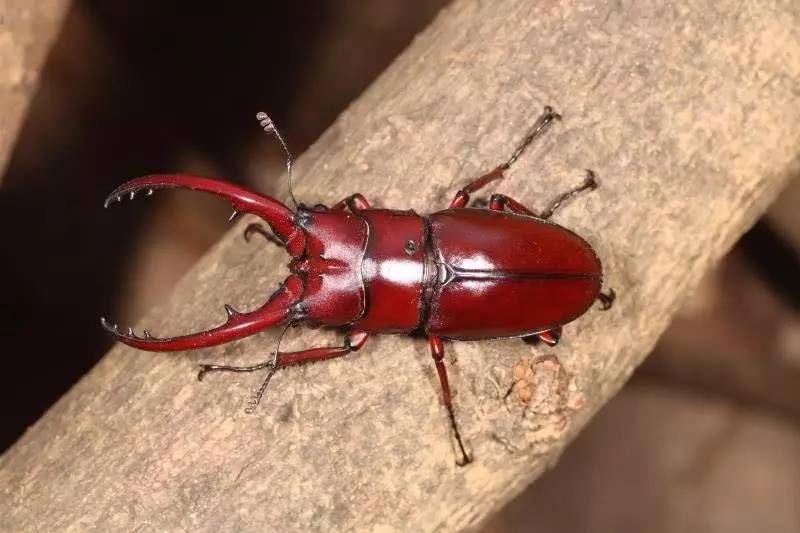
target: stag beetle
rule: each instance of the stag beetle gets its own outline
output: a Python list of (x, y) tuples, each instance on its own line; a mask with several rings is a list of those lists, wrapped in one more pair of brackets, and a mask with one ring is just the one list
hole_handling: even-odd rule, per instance
[[(508, 196), (492, 194), (488, 208), (467, 208), (472, 193), (501, 178), (527, 147), (561, 116), (548, 106), (507, 161), (458, 191), (448, 209), (423, 217), (412, 211), (376, 209), (358, 192), (330, 207), (297, 205), (291, 187), (292, 157), (280, 133), (265, 112), (256, 116), (265, 131), (275, 136), (284, 150), (293, 210), (274, 199), (224, 181), (185, 175), (151, 175), (133, 179), (114, 190), (105, 201), (105, 206), (142, 192), (148, 195), (161, 188), (184, 188), (216, 194), (230, 202), (234, 209), (231, 220), (240, 213), (254, 214), (264, 220), (291, 256), (290, 274), (263, 306), (251, 312), (240, 312), (226, 304), (227, 321), (207, 331), (170, 338), (156, 338), (146, 329), (142, 336), (101, 319), (102, 325), (120, 341), (135, 348), (156, 351), (175, 351), (207, 347), (249, 336), (272, 326), (305, 322), (349, 330), (342, 345), (280, 353), (280, 339), (271, 359), (251, 366), (201, 364), (198, 378), (215, 371), (246, 372), (268, 369), (267, 375), (246, 411), (252, 413), (260, 401), (274, 373), (281, 368), (343, 356), (362, 348), (371, 333), (422, 334), (428, 338), (451, 426), (461, 454), (460, 465), (470, 463), (456, 422), (444, 359), (443, 340), (474, 340), (521, 337), (556, 345), (564, 325), (585, 313), (597, 298), (605, 309), (610, 307), (615, 293), (603, 294), (601, 262), (591, 246), (578, 235), (548, 220), (565, 200), (579, 192), (596, 188), (594, 173), (588, 170), (583, 184), (559, 196), (539, 215)], [(256, 232), (271, 236), (262, 225), (250, 224), (244, 237)]]

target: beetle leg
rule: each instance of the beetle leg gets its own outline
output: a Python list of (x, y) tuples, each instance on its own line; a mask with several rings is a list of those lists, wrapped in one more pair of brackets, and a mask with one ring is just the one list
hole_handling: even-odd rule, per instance
[(536, 214), (517, 201), (505, 195), (499, 194), (493, 194), (490, 199), (489, 207), (491, 210), (502, 211), (507, 208), (511, 211), (515, 213), (531, 216), (537, 216)]
[(247, 226), (243, 232), (243, 237), (248, 243), (252, 234), (256, 233), (261, 235), (268, 241), (281, 247), (285, 246), (285, 243), (280, 240), (280, 239), (270, 232), (260, 223), (252, 223)]
[(503, 170), (500, 166), (490, 172), (478, 178), (463, 188), (459, 190), (449, 206), (452, 209), (466, 207), (470, 199), (470, 194), (482, 188), (493, 181), (498, 180), (503, 178)]
[(346, 336), (342, 346), (312, 348), (304, 350), (291, 352), (279, 352), (280, 340), (274, 357), (264, 362), (248, 366), (234, 366), (211, 364), (201, 364), (197, 377), (201, 381), (208, 372), (220, 371), (233, 372), (252, 372), (266, 368), (270, 370), (258, 391), (253, 397), (246, 410), (247, 414), (252, 414), (260, 402), (273, 375), (280, 369), (290, 366), (297, 366), (309, 363), (340, 357), (359, 350), (365, 343), (369, 335), (366, 331), (353, 330)]
[(557, 345), (562, 335), (562, 327), (560, 326), (555, 327), (555, 328), (542, 332), (537, 335), (539, 339), (551, 347)]
[(515, 213), (531, 216), (543, 219), (548, 219), (560, 208), (564, 201), (577, 194), (585, 190), (594, 190), (597, 186), (594, 172), (587, 169), (585, 181), (579, 186), (564, 193), (554, 200), (544, 212), (538, 214), (527, 208), (517, 201), (505, 195), (499, 194), (492, 195), (490, 202), (490, 209), (499, 211), (503, 211), (506, 208)]
[(561, 115), (553, 110), (552, 106), (545, 106), (542, 113), (538, 118), (525, 137), (512, 154), (508, 160), (498, 167), (504, 171), (511, 167), (524, 152), (532, 142), (543, 134), (554, 120), (561, 120)]
[(554, 120), (560, 120), (561, 116), (557, 113), (549, 106), (545, 106), (542, 115), (540, 115), (523, 140), (517, 147), (507, 161), (503, 163), (490, 172), (478, 178), (459, 191), (458, 191), (449, 208), (465, 208), (469, 201), (471, 193), (475, 192), (493, 181), (503, 178), (504, 171), (509, 169), (517, 160), (534, 140), (542, 135)]
[(601, 304), (601, 310), (605, 311), (609, 310), (612, 306), (616, 298), (616, 294), (613, 289), (609, 289), (607, 294), (600, 292), (597, 299)]
[(554, 200), (550, 205), (539, 217), (543, 219), (549, 219), (556, 211), (561, 206), (564, 201), (572, 197), (585, 190), (593, 190), (597, 188), (597, 185), (595, 173), (587, 168), (584, 182), (579, 186), (564, 193)]
[(452, 398), (444, 360), (444, 350), (443, 343), (440, 337), (434, 336), (429, 336), (429, 342), (432, 356), (435, 363), (443, 394), (443, 401), (447, 410), (453, 431), (462, 455), (462, 460), (456, 463), (460, 466), (465, 466), (473, 460), (466, 453), (458, 427), (455, 417), (452, 402)]
[(346, 208), (354, 213), (357, 211), (370, 208), (370, 204), (362, 194), (358, 193), (355, 193), (337, 203), (331, 208), (334, 210), (342, 210)]

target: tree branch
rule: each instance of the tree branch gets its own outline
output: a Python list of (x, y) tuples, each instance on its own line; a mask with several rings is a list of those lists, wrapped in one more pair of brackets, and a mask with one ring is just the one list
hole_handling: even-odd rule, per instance
[[(565, 117), (544, 140), (524, 155), (497, 189), (538, 210), (560, 192), (581, 181), (583, 167), (598, 171), (600, 189), (570, 201), (554, 218), (591, 241), (604, 261), (607, 285), (618, 290), (617, 306), (605, 314), (595, 309), (565, 328), (563, 342), (556, 348), (532, 347), (515, 340), (446, 344), (458, 418), (475, 464), (459, 469), (426, 342), (403, 337), (379, 336), (349, 358), (279, 372), (255, 417), (243, 414), (249, 392), (260, 384), (258, 375), (210, 376), (201, 384), (193, 379), (199, 361), (255, 362), (266, 358), (275, 345), (275, 330), (222, 348), (176, 355), (144, 353), (118, 346), (6, 454), (0, 463), (1, 527), (11, 530), (337, 530), (455, 530), (476, 526), (554, 463), (569, 440), (624, 382), (651, 349), (686, 294), (771, 201), (800, 164), (800, 41), (800, 6), (790, 2), (638, 2), (599, 7), (592, 1), (566, 0), (558, 5), (517, 0), (482, 2), (462, 0), (451, 5), (337, 121), (297, 164), (296, 195), (307, 203), (333, 203), (357, 190), (378, 207), (411, 208), (423, 213), (444, 207), (461, 184), (505, 159), (547, 102)], [(223, 319), (223, 302), (244, 310), (261, 303), (285, 274), (286, 255), (266, 245), (241, 239), (242, 222), (187, 275), (167, 304), (140, 325), (164, 336), (214, 325)], [(284, 350), (328, 342), (333, 333), (296, 329), (287, 336)]]
[(39, 75), (47, 53), (58, 31), (69, 4), (66, 0), (38, 0), (34, 2), (27, 0), (0, 0), (0, 63), (0, 150), (0, 181), (1, 181), (21, 124), (30, 101), (38, 85)]

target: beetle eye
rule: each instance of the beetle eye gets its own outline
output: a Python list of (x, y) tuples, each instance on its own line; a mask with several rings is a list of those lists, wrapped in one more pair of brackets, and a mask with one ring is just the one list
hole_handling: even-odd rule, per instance
[(407, 255), (411, 256), (415, 254), (417, 250), (417, 245), (415, 241), (413, 240), (408, 240), (406, 243), (405, 247), (405, 251)]

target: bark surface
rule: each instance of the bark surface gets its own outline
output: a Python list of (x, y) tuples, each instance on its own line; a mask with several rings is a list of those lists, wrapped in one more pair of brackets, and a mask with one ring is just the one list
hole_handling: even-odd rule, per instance
[[(210, 375), (200, 384), (193, 378), (199, 361), (254, 362), (269, 358), (278, 331), (267, 332), (227, 346), (182, 354), (152, 354), (117, 346), (1, 459), (0, 527), (5, 530), (268, 531), (434, 531), (472, 529), (553, 464), (568, 441), (620, 387), (651, 349), (685, 296), (749, 226), (800, 167), (800, 3), (759, 0), (711, 2), (597, 2), (567, 0), (556, 5), (519, 0), (459, 1), (450, 6), (340, 118), (296, 165), (295, 194), (307, 204), (332, 203), (359, 190), (377, 207), (411, 208), (423, 214), (446, 206), (459, 186), (505, 159), (546, 103), (565, 116), (542, 142), (529, 149), (493, 191), (507, 194), (535, 209), (583, 179), (583, 168), (596, 169), (601, 187), (568, 202), (554, 219), (592, 242), (604, 262), (605, 283), (620, 295), (611, 312), (593, 310), (566, 327), (559, 347), (533, 347), (515, 340), (445, 344), (457, 413), (474, 464), (460, 469), (426, 341), (390, 336), (371, 338), (362, 350), (343, 359), (279, 372), (255, 416), (243, 413), (251, 391), (260, 384), (261, 375)], [(181, 282), (168, 302), (139, 324), (162, 336), (221, 324), (224, 302), (244, 311), (261, 303), (285, 275), (286, 254), (267, 243), (242, 240), (243, 220)], [(287, 334), (284, 350), (339, 341), (334, 333), (297, 328)]]
[(19, 130), (30, 101), (36, 89), (42, 67), (47, 53), (58, 31), (69, 4), (68, 0), (0, 0), (0, 117), (0, 181), (1, 181)]

